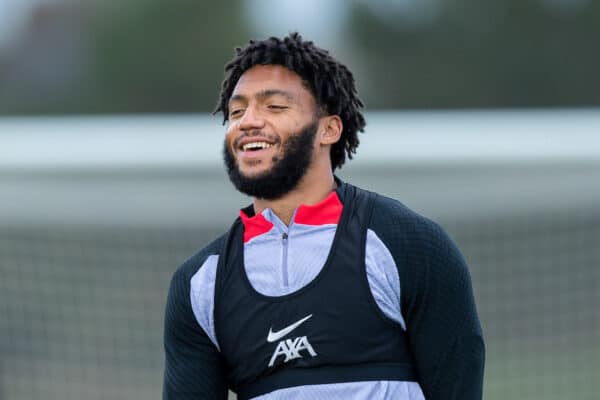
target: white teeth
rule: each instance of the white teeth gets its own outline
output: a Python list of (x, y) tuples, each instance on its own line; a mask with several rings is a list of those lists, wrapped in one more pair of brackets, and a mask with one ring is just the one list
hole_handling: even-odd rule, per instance
[(268, 143), (264, 142), (253, 142), (245, 144), (242, 147), (244, 151), (256, 149), (267, 149), (271, 147), (272, 145)]

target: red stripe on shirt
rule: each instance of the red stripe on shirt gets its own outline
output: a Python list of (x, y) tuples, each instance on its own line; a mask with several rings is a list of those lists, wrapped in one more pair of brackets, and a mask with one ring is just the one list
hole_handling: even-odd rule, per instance
[(297, 223), (307, 225), (313, 225), (336, 224), (338, 223), (342, 212), (343, 206), (336, 192), (334, 190), (329, 196), (322, 201), (314, 205), (300, 205), (296, 213), (294, 222)]
[(271, 230), (274, 225), (269, 221), (261, 214), (256, 215), (252, 217), (248, 217), (243, 211), (240, 211), (240, 217), (243, 223), (244, 227), (244, 243), (246, 243), (253, 238), (261, 235)]

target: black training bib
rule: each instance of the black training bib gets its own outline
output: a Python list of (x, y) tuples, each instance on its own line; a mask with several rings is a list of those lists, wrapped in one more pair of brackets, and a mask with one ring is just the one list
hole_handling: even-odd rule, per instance
[(327, 261), (315, 279), (299, 290), (285, 296), (271, 297), (260, 294), (250, 284), (244, 266), (243, 224), (238, 218), (232, 226), (220, 255), (217, 270), (214, 316), (217, 339), (227, 365), (229, 386), (243, 400), (279, 389), (302, 385), (365, 381), (416, 381), (416, 377), (406, 335), (399, 325), (386, 317), (378, 307), (371, 293), (366, 275), (365, 258), (366, 238), (374, 194), (344, 183), (338, 187), (337, 193), (344, 206)]

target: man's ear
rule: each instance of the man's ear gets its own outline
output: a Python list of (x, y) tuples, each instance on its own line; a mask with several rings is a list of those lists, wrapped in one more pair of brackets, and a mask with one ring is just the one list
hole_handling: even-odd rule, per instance
[(341, 118), (337, 115), (328, 115), (330, 116), (323, 117), (321, 122), (319, 131), (320, 143), (323, 145), (330, 145), (335, 143), (340, 140), (343, 129), (343, 124)]

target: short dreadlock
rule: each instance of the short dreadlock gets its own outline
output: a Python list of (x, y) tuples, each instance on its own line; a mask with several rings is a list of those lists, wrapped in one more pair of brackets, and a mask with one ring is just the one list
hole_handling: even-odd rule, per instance
[(310, 41), (304, 41), (299, 33), (295, 32), (282, 39), (275, 37), (260, 41), (250, 40), (247, 46), (243, 48), (236, 48), (234, 57), (225, 67), (226, 76), (222, 84), (219, 101), (214, 113), (223, 112), (223, 123), (227, 123), (229, 111), (228, 104), (235, 86), (243, 73), (256, 65), (274, 64), (283, 66), (300, 76), (304, 84), (314, 96), (319, 110), (328, 115), (338, 115), (343, 123), (343, 129), (340, 140), (331, 146), (331, 153), (332, 171), (342, 166), (346, 159), (346, 153), (350, 160), (359, 145), (358, 132), (363, 131), (366, 123), (361, 111), (363, 104), (359, 98), (355, 87), (353, 75), (348, 68), (333, 58), (327, 51), (316, 46)]

